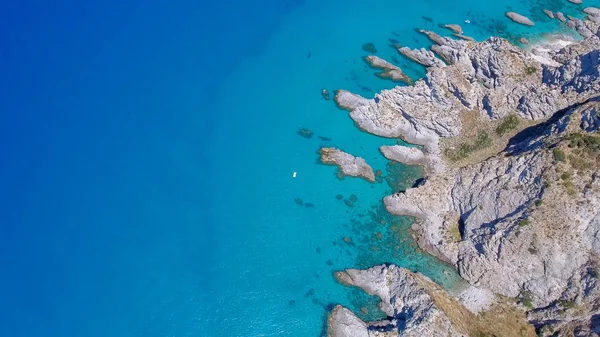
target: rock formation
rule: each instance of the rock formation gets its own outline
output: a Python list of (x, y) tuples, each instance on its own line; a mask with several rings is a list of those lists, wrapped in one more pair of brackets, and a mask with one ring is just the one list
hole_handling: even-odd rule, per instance
[(374, 322), (364, 322), (349, 310), (340, 306), (335, 307), (328, 317), (328, 337), (394, 336), (415, 337), (427, 336), (431, 337), (498, 336), (498, 337), (535, 336), (534, 328), (526, 322), (525, 317), (508, 304), (496, 305), (489, 310), (489, 314), (477, 316), (458, 301), (426, 277), (392, 265), (383, 265), (364, 270), (350, 269), (334, 274), (340, 283), (361, 288), (369, 294), (377, 296), (381, 300), (379, 307), (388, 318)]
[[(594, 336), (600, 332), (600, 138), (596, 133), (600, 126), (600, 41), (595, 9), (586, 9), (588, 20), (570, 19), (571, 24), (584, 39), (578, 42), (554, 40), (523, 50), (502, 39), (492, 38), (479, 43), (442, 37), (435, 33), (421, 30), (435, 43), (430, 49), (446, 62), (444, 66), (431, 66), (425, 78), (410, 86), (384, 90), (373, 100), (366, 100), (347, 92), (335, 96), (338, 104), (350, 110), (350, 115), (359, 128), (379, 136), (403, 139), (422, 147), (383, 146), (379, 149), (386, 158), (427, 168), (424, 184), (384, 198), (385, 206), (391, 213), (416, 217), (412, 232), (421, 248), (454, 265), (462, 277), (475, 287), (456, 297), (463, 299), (464, 304), (441, 305), (423, 277), (398, 268), (381, 266), (364, 271), (347, 271), (336, 276), (342, 283), (360, 287), (382, 299), (380, 307), (389, 319), (367, 324), (345, 309), (337, 308), (330, 318), (330, 336), (364, 336), (360, 334), (344, 333), (334, 326), (339, 321), (354, 325), (369, 336), (430, 335), (429, 327), (435, 326), (451, 335), (476, 335), (482, 331), (465, 330), (452, 314), (458, 310), (464, 316), (476, 310), (480, 292), (489, 291), (516, 300), (540, 336)], [(429, 312), (423, 317), (413, 321), (426, 307)], [(421, 294), (420, 301), (413, 301), (415, 292)], [(487, 330), (488, 334), (511, 335)]]
[(394, 81), (400, 81), (409, 84), (413, 83), (412, 79), (403, 72), (399, 67), (388, 62), (374, 55), (370, 55), (365, 58), (366, 60), (372, 67), (384, 70), (376, 75), (383, 78), (388, 78)]
[(373, 170), (366, 162), (363, 158), (352, 156), (354, 155), (349, 154), (335, 148), (320, 148), (320, 158), (322, 163), (337, 166), (339, 170), (343, 175), (363, 178), (371, 182), (375, 182), (375, 176)]
[(441, 60), (435, 56), (433, 52), (424, 48), (416, 50), (411, 49), (407, 47), (402, 47), (398, 46), (398, 52), (408, 58), (426, 67), (444, 67), (445, 63)]
[(528, 26), (533, 26), (534, 22), (532, 21), (527, 17), (518, 13), (514, 12), (507, 12), (506, 15), (509, 18), (513, 21), (520, 24)]
[(547, 9), (543, 9), (543, 11), (550, 19), (554, 19), (554, 15), (553, 12)]
[(463, 30), (461, 26), (457, 24), (447, 24), (443, 27), (450, 29), (453, 33), (458, 34), (463, 34)]

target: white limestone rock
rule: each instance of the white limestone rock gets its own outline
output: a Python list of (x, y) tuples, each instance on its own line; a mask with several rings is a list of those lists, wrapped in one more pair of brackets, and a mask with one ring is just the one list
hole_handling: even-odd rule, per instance
[(447, 24), (443, 27), (450, 29), (453, 33), (458, 34), (463, 34), (463, 30), (461, 26), (457, 24)]
[(554, 15), (553, 12), (547, 9), (543, 9), (543, 11), (550, 19), (554, 19)]
[(411, 60), (420, 64), (426, 67), (443, 67), (447, 65), (444, 62), (435, 56), (433, 52), (424, 48), (418, 49), (411, 49), (407, 47), (399, 47), (398, 52)]
[(328, 337), (370, 337), (367, 324), (355, 315), (350, 310), (339, 305), (337, 305), (330, 313), (328, 317)]
[(385, 60), (373, 55), (370, 55), (365, 58), (370, 65), (375, 68), (381, 69), (384, 71), (376, 75), (383, 78), (388, 78), (394, 81), (400, 81), (410, 85), (413, 84), (413, 80), (407, 75), (397, 66), (392, 64)]
[(534, 22), (527, 17), (518, 13), (514, 12), (507, 12), (506, 15), (509, 18), (513, 21), (520, 24), (528, 26), (534, 26)]
[(357, 94), (355, 94), (345, 90), (337, 90), (334, 99), (336, 103), (339, 107), (350, 111), (357, 108), (361, 106), (369, 105), (371, 101)]
[(375, 182), (376, 180), (373, 170), (366, 162), (363, 158), (357, 157), (335, 148), (320, 148), (320, 158), (322, 163), (332, 165), (338, 166), (340, 172), (347, 176), (358, 177), (365, 179), (370, 182)]
[[(456, 330), (451, 320), (436, 304), (431, 294), (435, 291), (441, 291), (437, 285), (423, 275), (413, 273), (405, 269), (393, 265), (387, 266), (383, 265), (373, 267), (366, 270), (348, 269), (342, 272), (335, 273), (336, 278), (343, 284), (361, 288), (369, 294), (379, 297), (381, 301), (379, 307), (388, 316), (388, 320), (368, 323), (368, 331), (373, 333), (373, 336), (393, 336), (416, 337), (428, 336), (435, 337), (463, 337), (467, 335)], [(330, 315), (329, 324), (329, 331), (350, 330), (350, 327), (356, 327), (357, 334), (335, 336), (346, 337), (363, 336), (363, 328), (353, 320), (346, 317), (341, 320), (332, 320)], [(377, 334), (382, 331), (389, 331), (393, 334)], [(454, 305), (461, 306), (457, 300)], [(347, 321), (351, 323), (343, 328)]]
[(444, 170), (444, 165), (438, 156), (432, 156), (425, 153), (417, 148), (398, 145), (391, 146), (381, 146), (380, 151), (387, 159), (409, 165), (420, 165), (425, 167), (427, 172), (440, 172)]

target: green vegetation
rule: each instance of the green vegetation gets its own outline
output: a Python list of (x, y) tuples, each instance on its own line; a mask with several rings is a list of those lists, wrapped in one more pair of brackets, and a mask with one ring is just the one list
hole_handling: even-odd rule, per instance
[(591, 162), (582, 157), (573, 155), (569, 155), (568, 158), (570, 163), (573, 168), (579, 171), (582, 171), (587, 170), (593, 168), (593, 162)]
[(518, 222), (519, 226), (522, 227), (526, 226), (530, 224), (529, 219), (525, 218), (527, 219), (523, 219)]
[(577, 192), (577, 191), (574, 185), (571, 181), (572, 180), (566, 180), (562, 183), (565, 188), (568, 195), (572, 196), (576, 194)]
[(374, 44), (370, 42), (369, 42), (362, 45), (362, 50), (369, 53), (376, 53), (377, 51), (377, 50)]
[(583, 149), (589, 152), (600, 152), (600, 137), (595, 136), (588, 134), (577, 133), (573, 133), (566, 138), (570, 141), (569, 147)]
[(542, 205), (543, 201), (542, 199), (539, 199), (535, 201), (535, 205), (538, 206), (538, 207)]
[(485, 131), (480, 131), (474, 143), (470, 144), (465, 142), (460, 144), (456, 150), (452, 150), (446, 149), (445, 153), (450, 159), (454, 160), (458, 160), (466, 158), (474, 152), (488, 147), (491, 145), (492, 141), (489, 135)]
[(576, 303), (575, 300), (559, 300), (558, 303), (558, 305), (565, 309), (569, 309), (574, 307)]
[(533, 309), (532, 296), (532, 294), (531, 293), (527, 291), (523, 291), (521, 294), (521, 302), (525, 307), (529, 309)]
[(537, 72), (537, 68), (533, 66), (529, 66), (525, 69), (526, 73), (526, 74), (530, 75)]
[(495, 131), (497, 135), (501, 136), (514, 129), (519, 125), (519, 121), (518, 117), (514, 114), (511, 114), (505, 118), (504, 119), (496, 128)]
[(564, 162), (566, 158), (564, 151), (559, 148), (554, 148), (553, 151), (554, 160), (557, 161)]
[(451, 240), (454, 242), (459, 242), (462, 240), (462, 236), (459, 229), (459, 224), (458, 221), (455, 225), (450, 228), (450, 232)]
[(565, 172), (561, 174), (560, 178), (563, 180), (569, 180), (571, 177), (571, 173), (569, 172)]

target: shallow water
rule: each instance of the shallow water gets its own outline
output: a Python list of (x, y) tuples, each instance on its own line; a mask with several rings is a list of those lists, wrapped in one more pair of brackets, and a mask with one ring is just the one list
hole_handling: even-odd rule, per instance
[[(382, 263), (394, 263), (423, 273), (450, 288), (461, 282), (452, 268), (421, 252), (409, 236), (410, 219), (390, 216), (382, 209), (383, 196), (411, 185), (419, 174), (418, 169), (389, 164), (378, 152), (378, 146), (397, 142), (360, 132), (346, 113), (321, 97), (321, 90), (347, 89), (370, 98), (379, 90), (393, 87), (395, 83), (377, 78), (364, 61), (363, 43), (373, 42), (382, 58), (396, 62), (416, 80), (425, 70), (400, 57), (390, 43), (419, 47), (431, 44), (414, 28), (425, 28), (449, 35), (439, 24), (464, 22), (465, 34), (480, 40), (497, 34), (515, 39), (562, 27), (538, 13), (542, 7), (576, 15), (578, 7), (565, 1), (540, 2), (520, 1), (478, 2), (328, 1), (278, 2), (236, 10), (237, 3), (171, 6), (160, 2), (106, 9), (107, 23), (120, 25), (113, 32), (97, 31), (92, 42), (73, 33), (66, 40), (78, 44), (64, 54), (49, 54), (56, 74), (47, 75), (48, 65), (10, 72), (10, 78), (29, 78), (3, 98), (16, 116), (3, 136), (5, 199), (2, 255), (12, 278), (2, 280), (11, 311), (4, 314), (3, 336), (318, 336), (323, 333), (327, 309), (338, 302), (358, 311), (364, 307), (363, 319), (379, 318), (375, 299), (336, 283), (331, 272), (347, 268), (363, 268)], [(382, 170), (383, 178), (376, 184), (353, 178), (338, 179), (335, 167), (317, 164), (319, 147), (334, 146), (365, 159), (376, 170)], [(517, 10), (537, 21), (534, 28), (520, 26), (503, 17), (506, 10)], [(87, 33), (104, 25), (84, 17), (71, 25), (88, 27)], [(24, 139), (17, 127), (25, 128), (38, 137)], [(19, 101), (20, 88), (29, 90), (25, 106)], [(307, 139), (296, 132), (303, 127), (315, 132)], [(39, 117), (40, 111), (49, 111), (56, 117)], [(2, 59), (13, 67), (18, 57)], [(51, 31), (57, 36), (73, 28)]]

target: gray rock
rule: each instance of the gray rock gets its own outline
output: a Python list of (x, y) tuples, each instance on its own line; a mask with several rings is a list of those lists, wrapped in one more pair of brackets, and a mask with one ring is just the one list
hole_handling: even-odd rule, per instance
[(370, 65), (375, 68), (381, 69), (384, 71), (376, 75), (380, 76), (379, 77), (392, 79), (394, 81), (400, 81), (410, 85), (413, 84), (412, 79), (403, 72), (399, 67), (388, 62), (374, 55), (370, 55), (365, 58)]
[(411, 49), (407, 47), (399, 47), (398, 52), (408, 58), (426, 67), (443, 67), (446, 65), (443, 61), (436, 57), (434, 53), (431, 51), (423, 48), (419, 49)]
[(450, 29), (453, 33), (458, 34), (463, 34), (463, 30), (461, 26), (457, 24), (447, 24), (443, 27)]
[(363, 106), (371, 104), (370, 100), (367, 99), (357, 94), (355, 94), (345, 90), (338, 90), (335, 95), (334, 99), (336, 103), (339, 107), (350, 111)]
[(513, 21), (520, 24), (528, 26), (533, 26), (534, 22), (532, 21), (527, 17), (518, 13), (514, 12), (507, 12), (506, 15), (509, 18)]
[(322, 163), (338, 166), (340, 172), (347, 176), (360, 177), (365, 179), (371, 182), (375, 182), (375, 176), (373, 170), (366, 162), (363, 158), (353, 156), (335, 148), (320, 148), (320, 158)]
[(566, 19), (563, 13), (561, 12), (556, 12), (555, 15), (557, 19), (564, 23), (566, 22)]
[[(456, 265), (461, 276), (474, 285), (510, 297), (528, 296), (535, 310), (530, 312), (530, 320), (539, 325), (551, 324), (556, 330), (573, 321), (588, 320), (596, 311), (590, 311), (600, 294), (594, 270), (600, 267), (600, 179), (600, 168), (591, 168), (583, 171), (571, 169), (570, 187), (561, 183), (566, 180), (555, 168), (570, 169), (555, 161), (553, 146), (560, 143), (561, 135), (579, 131), (581, 126), (594, 132), (599, 126), (591, 119), (600, 109), (599, 96), (589, 103), (577, 104), (552, 123), (543, 125), (528, 138), (523, 138), (520, 143), (508, 147), (510, 156), (498, 155), (483, 162), (443, 172), (429, 177), (423, 185), (385, 198), (386, 209), (395, 214), (410, 215), (419, 219), (413, 227), (420, 246), (437, 256)], [(573, 302), (579, 310), (559, 310), (565, 301)], [(461, 237), (459, 241), (451, 240), (452, 232), (459, 230)]]
[(380, 151), (387, 159), (409, 165), (418, 165), (425, 166), (428, 172), (438, 172), (444, 170), (444, 165), (438, 156), (432, 156), (425, 153), (417, 148), (398, 145), (392, 146), (381, 146)]
[(475, 41), (475, 39), (469, 36), (464, 35), (462, 34), (458, 34), (454, 33), (453, 36), (457, 37), (466, 41), (476, 42)]
[[(549, 40), (545, 43), (523, 50), (503, 39), (493, 38), (477, 43), (452, 39), (422, 30), (435, 44), (431, 48), (449, 65), (429, 68), (426, 78), (416, 81), (414, 86), (397, 87), (377, 94), (377, 103), (342, 92), (341, 99), (351, 111), (350, 116), (362, 130), (384, 137), (399, 137), (410, 143), (422, 145), (422, 151), (400, 146), (381, 147), (381, 153), (389, 159), (428, 167), (428, 174), (423, 185), (384, 198), (384, 204), (391, 213), (414, 216), (413, 234), (420, 247), (455, 266), (466, 280), (477, 288), (512, 297), (522, 297), (531, 322), (560, 331), (569, 331), (583, 335), (600, 310), (596, 302), (600, 295), (596, 279), (600, 272), (600, 168), (573, 169), (566, 166), (581, 154), (557, 162), (554, 146), (570, 151), (561, 137), (576, 132), (595, 132), (600, 125), (600, 41), (596, 22), (571, 20), (578, 31), (587, 32), (582, 41)], [(460, 137), (464, 131), (463, 119), (468, 115), (483, 121), (499, 120), (514, 113), (529, 124), (542, 123), (537, 127), (525, 130), (510, 139), (504, 152), (496, 155), (497, 151), (488, 155), (486, 160), (451, 164), (443, 161), (440, 142), (445, 149), (452, 148), (445, 138)], [(381, 309), (392, 318), (382, 325), (395, 327), (392, 314), (402, 309), (390, 301), (395, 293), (382, 286), (377, 272), (359, 282), (353, 273), (339, 274), (339, 279), (383, 298)], [(477, 291), (470, 291), (460, 298), (473, 310), (482, 305)], [(408, 280), (401, 272), (388, 280)], [(575, 305), (578, 310), (563, 307)]]
[[(379, 297), (381, 301), (379, 307), (389, 318), (383, 321), (367, 323), (367, 331), (395, 331), (395, 334), (380, 336), (395, 336), (416, 337), (427, 336), (438, 337), (466, 336), (466, 332), (461, 333), (456, 330), (451, 320), (436, 304), (434, 298), (430, 294), (439, 287), (422, 275), (412, 273), (405, 269), (392, 265), (388, 266), (378, 266), (365, 270), (349, 269), (345, 271), (336, 273), (336, 278), (343, 284), (361, 288), (369, 294)], [(359, 336), (364, 336), (364, 329), (362, 324), (341, 309), (336, 308), (335, 317), (331, 313), (328, 323), (330, 336), (350, 337)], [(456, 305), (461, 306), (457, 301)], [(351, 333), (356, 330), (356, 334)]]
[(589, 15), (594, 16), (600, 16), (600, 9), (595, 7), (593, 7), (589, 6), (591, 7), (587, 7), (582, 11)]
[(582, 0), (567, 0), (570, 2), (574, 4), (582, 4)]
[(330, 312), (328, 319), (328, 337), (369, 337), (368, 325), (357, 317), (349, 310), (339, 305), (338, 305)]
[(543, 11), (550, 19), (554, 19), (554, 15), (553, 12), (547, 9), (543, 9)]

